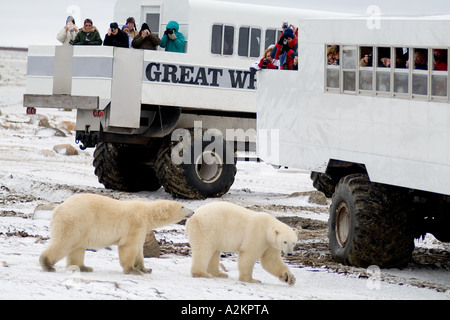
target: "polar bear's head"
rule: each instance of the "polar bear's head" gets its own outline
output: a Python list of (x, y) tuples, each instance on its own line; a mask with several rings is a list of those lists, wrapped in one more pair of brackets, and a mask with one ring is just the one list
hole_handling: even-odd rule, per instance
[(274, 228), (273, 232), (274, 240), (272, 245), (277, 249), (280, 250), (283, 255), (292, 255), (294, 251), (294, 247), (298, 240), (298, 231), (291, 228), (285, 225), (280, 228)]
[(189, 208), (188, 208), (181, 204), (173, 201), (167, 201), (165, 208), (166, 213), (168, 213), (169, 218), (173, 219), (176, 222), (186, 219), (190, 218), (194, 213), (194, 211)]
[(174, 201), (164, 200), (159, 200), (161, 201), (148, 202), (146, 211), (147, 211), (149, 227), (154, 229), (166, 225), (176, 223), (182, 220), (190, 218), (194, 212), (190, 209), (181, 204)]

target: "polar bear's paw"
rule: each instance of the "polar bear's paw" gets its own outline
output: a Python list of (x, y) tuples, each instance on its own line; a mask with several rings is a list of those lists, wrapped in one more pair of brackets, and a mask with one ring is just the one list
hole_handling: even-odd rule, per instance
[(139, 275), (141, 276), (148, 272), (143, 271), (145, 270), (139, 270), (135, 268), (131, 268), (127, 270), (124, 270), (125, 275), (126, 274), (133, 275)]
[(92, 267), (88, 267), (83, 265), (84, 266), (79, 267), (80, 271), (83, 272), (88, 273), (93, 272), (93, 268)]
[(191, 273), (193, 277), (198, 278), (212, 278), (215, 277), (211, 274), (206, 272), (198, 271), (192, 271)]
[(228, 278), (228, 274), (224, 273), (219, 271), (220, 272), (214, 272), (210, 273), (215, 277), (222, 278)]
[(293, 286), (295, 284), (296, 280), (295, 276), (289, 272), (285, 272), (280, 276), (280, 280), (283, 282), (286, 282), (289, 286)]
[(244, 277), (240, 276), (239, 279), (239, 281), (251, 283), (255, 283), (259, 284), (262, 282), (259, 280), (255, 279), (251, 277)]
[(138, 270), (140, 270), (140, 271), (147, 274), (151, 274), (152, 273), (152, 269), (150, 268), (143, 268)]

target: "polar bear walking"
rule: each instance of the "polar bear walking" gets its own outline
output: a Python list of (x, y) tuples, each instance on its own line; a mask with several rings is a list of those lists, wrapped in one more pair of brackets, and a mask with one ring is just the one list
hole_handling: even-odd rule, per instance
[(51, 230), (50, 243), (40, 256), (40, 263), (44, 271), (55, 271), (53, 265), (66, 256), (67, 267), (75, 265), (83, 272), (90, 272), (94, 270), (84, 265), (84, 257), (86, 249), (98, 249), (117, 244), (119, 251), (119, 260), (125, 274), (135, 274), (150, 273), (151, 269), (144, 268), (143, 245), (147, 233), (156, 228), (181, 221), (192, 216), (193, 211), (174, 201), (155, 201), (151, 202), (139, 201), (121, 201), (98, 195), (90, 194), (82, 194), (73, 196), (54, 209), (50, 226)]
[(234, 204), (225, 202), (213, 202), (205, 205), (198, 209), (192, 217), (186, 222), (186, 231), (192, 251), (192, 261), (191, 274), (195, 277), (229, 277), (224, 273), (219, 271), (220, 252), (239, 252), (238, 262), (239, 276), (239, 281), (259, 283), (261, 281), (253, 279), (252, 274), (255, 263), (260, 260), (262, 267), (267, 271), (290, 285), (295, 285), (295, 278), (281, 258), (281, 253), (291, 254), (298, 239), (298, 232), (266, 213), (255, 212)]

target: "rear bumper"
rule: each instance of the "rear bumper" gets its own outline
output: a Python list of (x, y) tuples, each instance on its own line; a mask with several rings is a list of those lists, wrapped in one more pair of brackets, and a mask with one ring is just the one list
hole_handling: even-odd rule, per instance
[(76, 96), (66, 95), (48, 95), (24, 94), (23, 104), (25, 108), (57, 108), (70, 109), (91, 110), (95, 110), (99, 108), (100, 102), (99, 97)]

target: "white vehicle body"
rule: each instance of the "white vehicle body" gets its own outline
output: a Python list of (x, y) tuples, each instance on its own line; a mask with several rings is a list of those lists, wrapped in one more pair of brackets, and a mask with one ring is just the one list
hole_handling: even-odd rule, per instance
[[(139, 117), (142, 105), (180, 107), (186, 110), (216, 110), (219, 115), (221, 111), (242, 114), (256, 114), (256, 75), (250, 71), (250, 65), (261, 58), (266, 46), (276, 43), (284, 20), (296, 21), (301, 18), (325, 15), (319, 12), (211, 1), (199, 0), (156, 1), (142, 0), (126, 1), (118, 0), (115, 9), (115, 19), (122, 27), (128, 17), (135, 17), (138, 31), (143, 22), (147, 22), (161, 38), (168, 23), (173, 20), (178, 22), (186, 40), (186, 50), (184, 54), (165, 52), (161, 48), (157, 51), (141, 50), (125, 50), (109, 47), (97, 47), (73, 46), (73, 53), (61, 53), (64, 49), (60, 47), (31, 46), (29, 50), (29, 65), (27, 81), (27, 94), (45, 95), (60, 94), (99, 98), (99, 109), (103, 109), (111, 103), (111, 110), (106, 127), (115, 127), (135, 129), (139, 128)], [(228, 42), (223, 39), (219, 46), (232, 46), (212, 53), (213, 29), (222, 26), (230, 28), (223, 32)], [(240, 35), (241, 29), (255, 35), (247, 35), (247, 40)], [(61, 62), (57, 57), (63, 54), (70, 56)], [(242, 54), (242, 46), (247, 46), (247, 53)], [(248, 128), (249, 124), (244, 123), (242, 129)], [(160, 22), (154, 26), (155, 20)], [(64, 89), (59, 88), (65, 83)]]
[(329, 222), (329, 244), (332, 257), (339, 262), (362, 266), (398, 267), (407, 265), (412, 257), (415, 239), (431, 232), (438, 240), (450, 242), (450, 120), (448, 59), (450, 46), (450, 17), (432, 18), (382, 19), (374, 25), (368, 19), (300, 20), (299, 72), (284, 72), (264, 71), (258, 74), (258, 98), (257, 125), (259, 158), (272, 164), (310, 170), (314, 187), (332, 199)]
[[(203, 0), (118, 0), (115, 9), (115, 20), (121, 28), (129, 17), (134, 17), (138, 31), (145, 21), (161, 39), (170, 21), (177, 21), (186, 40), (184, 53), (167, 52), (161, 49), (155, 51), (101, 46), (33, 46), (29, 48), (26, 94), (23, 105), (33, 114), (37, 108), (54, 108), (77, 109), (76, 140), (82, 144), (81, 148), (95, 147), (94, 164), (99, 181), (109, 188), (123, 190), (156, 190), (162, 185), (175, 196), (197, 198), (222, 195), (231, 187), (236, 170), (234, 161), (225, 164), (225, 158), (234, 160), (237, 148), (249, 150), (256, 141), (256, 122), (257, 84), (256, 73), (250, 69), (254, 62), (260, 60), (266, 48), (278, 41), (283, 22), (327, 15), (319, 12)], [(171, 152), (175, 142), (184, 142), (189, 151), (198, 138), (194, 131), (194, 139), (184, 139), (177, 129), (189, 133), (198, 128), (201, 134), (212, 129), (220, 137), (215, 142), (228, 145), (220, 152), (227, 152), (228, 156), (205, 150), (207, 146), (201, 141), (201, 148), (194, 147), (194, 152), (200, 151), (215, 160), (205, 165), (197, 154), (186, 164), (174, 163)], [(106, 26), (97, 26), (103, 31)]]
[[(352, 58), (355, 67), (348, 69), (358, 76), (355, 90), (346, 91), (343, 84), (338, 88), (327, 88), (327, 70), (335, 68), (342, 82), (345, 70), (342, 62), (340, 67), (327, 67), (326, 46), (331, 45), (341, 45), (341, 63), (345, 48), (373, 47), (400, 48), (446, 49), (450, 48), (450, 36), (446, 31), (450, 26), (450, 20), (423, 19), (382, 19), (380, 29), (369, 30), (366, 19), (336, 20), (304, 20), (300, 22), (300, 38), (299, 49), (300, 65), (298, 73), (281, 73), (265, 71), (258, 75), (259, 96), (258, 115), (258, 129), (279, 130), (279, 149), (274, 145), (271, 153), (261, 157), (272, 164), (325, 172), (330, 159), (364, 164), (371, 181), (420, 190), (450, 195), (450, 110), (448, 90), (448, 71), (402, 69), (374, 67), (370, 68), (356, 67), (360, 58), (358, 53)], [(412, 87), (413, 79), (416, 75), (427, 77), (427, 94), (414, 94)], [(402, 73), (409, 78), (409, 88), (404, 93), (394, 92), (394, 77)], [(376, 90), (376, 75), (386, 71), (392, 88), (386, 92)], [(369, 72), (374, 78), (373, 90), (364, 90), (357, 85), (362, 72)], [(444, 96), (433, 95), (433, 88), (439, 76), (444, 80), (446, 91)], [(261, 141), (266, 143), (267, 137), (262, 137)], [(428, 64), (433, 63), (430, 55)]]

